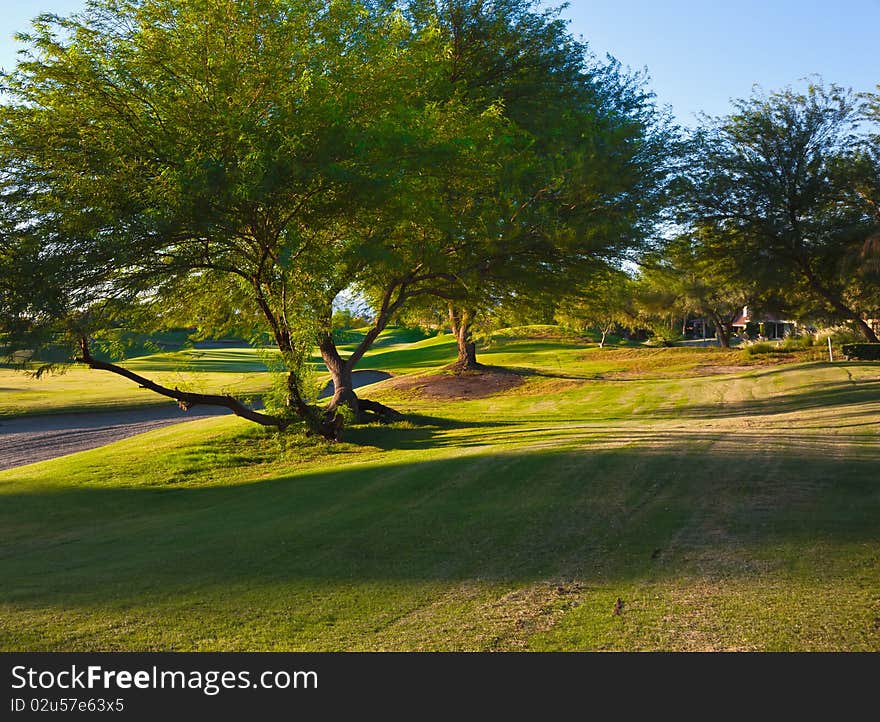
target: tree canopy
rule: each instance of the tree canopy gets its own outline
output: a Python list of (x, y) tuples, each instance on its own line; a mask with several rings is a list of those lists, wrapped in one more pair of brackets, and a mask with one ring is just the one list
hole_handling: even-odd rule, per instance
[[(421, 173), (457, 157), (471, 127), (484, 123), (451, 98), (442, 108), (428, 95), (436, 46), (429, 31), (418, 36), (393, 8), (379, 4), (213, 0), (149, 0), (129, 3), (94, 1), (72, 18), (40, 16), (25, 40), (31, 55), (4, 79), (10, 103), (2, 109), (3, 204), (31, 216), (3, 241), (21, 267), (12, 278), (39, 278), (40, 285), (54, 290), (53, 312), (39, 316), (26, 307), (3, 314), (28, 329), (27, 342), (33, 344), (39, 331), (56, 341), (61, 334), (80, 345), (79, 359), (90, 362), (86, 341), (103, 327), (138, 317), (197, 319), (208, 333), (269, 331), (291, 371), (291, 406), (307, 417), (295, 372), (312, 344), (328, 287), (349, 285), (351, 278), (340, 279), (354, 259), (380, 256), (388, 246), (382, 226), (407, 214)], [(36, 256), (23, 254), (23, 238), (38, 239)]]
[[(351, 388), (351, 369), (395, 313), (421, 297), (440, 298), (471, 311), (509, 295), (526, 296), (604, 255), (619, 253), (638, 242), (660, 179), (665, 133), (642, 83), (612, 62), (600, 63), (567, 34), (557, 15), (528, 0), (450, 3), (286, 0), (90, 0), (83, 12), (67, 17), (41, 15), (21, 38), (28, 54), (2, 81), (8, 102), (0, 109), (3, 227), (3, 327), (9, 350), (60, 341), (75, 346), (77, 360), (120, 374), (124, 369), (94, 357), (89, 344), (105, 330), (127, 324), (195, 323), (203, 334), (270, 334), (289, 372), (287, 408), (259, 415), (236, 401), (155, 388), (183, 404), (222, 403), (251, 419), (283, 427), (298, 417), (325, 435), (335, 435), (333, 411), (340, 402), (385, 415), (390, 409), (358, 400)], [(356, 287), (375, 301), (375, 325), (348, 359), (341, 358), (332, 339), (332, 304), (341, 291)], [(300, 372), (316, 338), (337, 387), (328, 414), (320, 414), (306, 402)]]
[(814, 304), (828, 315), (854, 324), (870, 342), (878, 339), (866, 320), (876, 307), (877, 286), (869, 277), (865, 243), (877, 233), (877, 219), (871, 206), (872, 178), (876, 178), (876, 154), (859, 125), (864, 119), (862, 102), (852, 93), (835, 86), (812, 85), (802, 94), (789, 89), (736, 102), (736, 111), (727, 117), (708, 120), (695, 135), (686, 176), (682, 222), (693, 231), (709, 229), (718, 240), (713, 255), (735, 265), (740, 274), (755, 280), (761, 290), (786, 296), (790, 305), (800, 300)]
[(440, 194), (443, 207), (455, 209), (442, 226), (421, 225), (433, 255), (428, 264), (439, 271), (432, 295), (448, 307), (448, 319), (459, 345), (459, 368), (476, 365), (471, 330), (479, 316), (496, 315), (504, 306), (521, 306), (577, 286), (605, 262), (614, 262), (639, 248), (650, 231), (660, 209), (674, 129), (655, 107), (642, 77), (625, 72), (616, 61), (598, 62), (584, 44), (571, 38), (554, 12), (537, 10), (538, 3), (509, 0), (496, 3), (474, 2), (447, 3), (439, 17), (448, 48), (444, 71), (457, 95), (480, 101), (499, 103), (509, 124), (508, 142), (496, 148), (491, 158), (494, 168), (491, 178), (463, 176), (447, 183)]

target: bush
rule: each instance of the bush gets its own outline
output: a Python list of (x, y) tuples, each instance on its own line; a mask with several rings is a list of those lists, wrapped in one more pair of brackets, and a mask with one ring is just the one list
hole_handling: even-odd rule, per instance
[(839, 326), (820, 330), (816, 335), (817, 344), (827, 345), (827, 339), (830, 337), (834, 346), (841, 346), (845, 344), (857, 344), (862, 342), (863, 336), (852, 329), (844, 326)]
[(876, 361), (880, 360), (880, 343), (855, 343), (851, 344), (846, 344), (842, 346), (842, 351), (845, 357), (849, 360), (861, 360)]
[(781, 349), (777, 346), (767, 342), (756, 342), (743, 347), (743, 351), (746, 358), (751, 358), (755, 356), (770, 354), (779, 352)]
[(672, 347), (685, 338), (678, 330), (670, 328), (664, 324), (651, 328), (652, 336), (647, 343), (652, 346)]
[(333, 311), (331, 323), (333, 330), (344, 331), (360, 328), (370, 325), (371, 321), (366, 314), (355, 312), (348, 308), (341, 308)]
[(782, 349), (786, 351), (794, 351), (803, 350), (814, 346), (815, 340), (812, 334), (808, 334), (799, 337), (789, 336), (782, 342)]

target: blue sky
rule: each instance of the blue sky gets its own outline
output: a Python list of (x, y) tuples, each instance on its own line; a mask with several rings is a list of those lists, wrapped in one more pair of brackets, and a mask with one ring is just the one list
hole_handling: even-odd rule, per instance
[[(660, 104), (671, 106), (680, 123), (691, 125), (700, 110), (716, 115), (729, 111), (731, 98), (748, 97), (755, 82), (769, 90), (797, 84), (800, 79), (813, 74), (858, 91), (874, 91), (880, 81), (880, 56), (877, 51), (880, 22), (880, 0), (739, 0), (732, 2), (681, 0), (573, 0), (563, 14), (571, 20), (570, 30), (588, 41), (597, 55), (611, 54), (633, 69), (647, 68)], [(14, 32), (27, 28), (30, 18), (42, 11), (67, 14), (83, 6), (81, 0), (0, 0), (0, 17), (4, 18), (0, 35), (0, 67), (8, 68), (15, 62)]]
[(647, 67), (660, 104), (670, 104), (680, 122), (691, 126), (700, 110), (716, 116), (730, 111), (730, 99), (747, 97), (756, 83), (769, 90), (797, 84), (800, 79), (817, 73), (828, 83), (832, 82), (859, 91), (874, 91), (880, 81), (880, 62), (878, 34), (880, 27), (880, 0), (738, 0), (731, 2), (680, 0), (573, 0), (564, 14), (571, 19), (571, 31), (587, 40), (596, 54), (610, 53), (623, 63), (637, 69)]

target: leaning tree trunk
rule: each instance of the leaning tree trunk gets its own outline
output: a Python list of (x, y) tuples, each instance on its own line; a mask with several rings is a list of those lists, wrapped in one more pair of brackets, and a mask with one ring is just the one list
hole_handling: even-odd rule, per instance
[(450, 303), (449, 308), (449, 315), (450, 325), (457, 342), (458, 352), (458, 357), (453, 367), (460, 371), (481, 369), (482, 365), (478, 363), (476, 356), (476, 345), (472, 336), (472, 327), (475, 313), (470, 309), (459, 309)]
[(838, 312), (842, 319), (852, 321), (869, 343), (878, 343), (880, 340), (870, 325), (853, 309), (847, 306), (842, 300), (839, 295), (828, 289), (817, 277), (808, 263), (801, 262), (801, 268), (807, 279), (811, 288), (819, 295), (826, 300), (833, 309)]
[[(85, 364), (91, 369), (109, 371), (137, 383), (140, 387), (177, 401), (181, 410), (186, 411), (197, 405), (218, 406), (227, 408), (238, 416), (261, 425), (277, 427), (279, 431), (284, 431), (291, 423), (290, 419), (266, 414), (250, 408), (237, 399), (228, 395), (210, 394), (182, 391), (176, 387), (172, 388), (163, 386), (124, 367), (97, 359), (91, 355), (87, 337), (83, 336), (79, 341), (80, 355), (74, 361)], [(318, 434), (330, 440), (338, 440), (339, 427), (333, 418), (320, 419), (313, 409), (304, 400), (300, 391), (296, 374), (291, 373), (288, 378), (288, 404), (307, 425), (309, 435)]]
[(331, 376), (334, 388), (334, 393), (325, 411), (325, 418), (334, 420), (337, 425), (341, 425), (341, 417), (335, 412), (342, 407), (348, 407), (359, 421), (366, 421), (378, 419), (387, 422), (399, 420), (403, 418), (401, 413), (378, 402), (358, 397), (354, 389), (353, 378), (354, 367), (363, 355), (363, 351), (359, 349), (347, 359), (343, 359), (339, 353), (331, 333), (324, 333), (319, 340), (319, 350)]
[(353, 377), (353, 367), (340, 356), (331, 334), (327, 333), (322, 336), (319, 342), (320, 352), (330, 374), (333, 385), (333, 395), (327, 407), (328, 411), (335, 410), (340, 407), (347, 405), (356, 416), (360, 413), (359, 400), (354, 390)]
[(852, 321), (868, 343), (876, 343), (880, 342), (877, 335), (869, 324), (856, 312), (837, 299), (830, 293), (824, 293), (825, 297), (836, 311), (846, 320)]
[(871, 327), (864, 320), (859, 317), (855, 318), (856, 323), (863, 335), (869, 343), (876, 343), (880, 342), (877, 335)]

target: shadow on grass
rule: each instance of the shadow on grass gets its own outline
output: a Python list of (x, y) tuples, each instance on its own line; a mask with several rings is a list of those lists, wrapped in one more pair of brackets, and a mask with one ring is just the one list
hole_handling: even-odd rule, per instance
[[(848, 417), (861, 414), (852, 407), (865, 406), (864, 414), (877, 415), (880, 410), (880, 379), (863, 379), (856, 382), (833, 382), (799, 389), (794, 393), (774, 394), (767, 397), (731, 402), (686, 405), (648, 411), (648, 415), (664, 418), (703, 419), (777, 415), (838, 407)], [(764, 377), (775, 372), (766, 372)]]
[(194, 589), (338, 581), (343, 583), (483, 579), (527, 581), (544, 578), (634, 580), (648, 573), (676, 576), (699, 564), (701, 571), (731, 576), (756, 574), (781, 545), (793, 556), (814, 544), (877, 543), (879, 535), (878, 454), (832, 458), (816, 447), (812, 452), (767, 449), (749, 438), (709, 448), (699, 443), (630, 446), (483, 454), (462, 451), (453, 458), (396, 464), (357, 464), (232, 486), (121, 488), (112, 484), (112, 469), (95, 468), (94, 486), (8, 491), (0, 497), (0, 604), (88, 606), (139, 603)]
[(462, 439), (457, 436), (443, 440), (452, 431), (473, 430), (479, 434), (486, 430), (512, 431), (516, 425), (509, 422), (497, 421), (459, 421), (448, 418), (414, 414), (406, 414), (404, 423), (389, 425), (375, 424), (356, 426), (346, 429), (344, 437), (345, 441), (364, 446), (374, 446), (384, 450), (407, 450), (439, 448), (449, 445), (462, 445)]
[(149, 356), (131, 359), (123, 364), (137, 371), (168, 372), (253, 373), (262, 373), (268, 370), (260, 356), (261, 352), (273, 355), (272, 350), (245, 348), (235, 348), (233, 349), (193, 349), (182, 352)]

